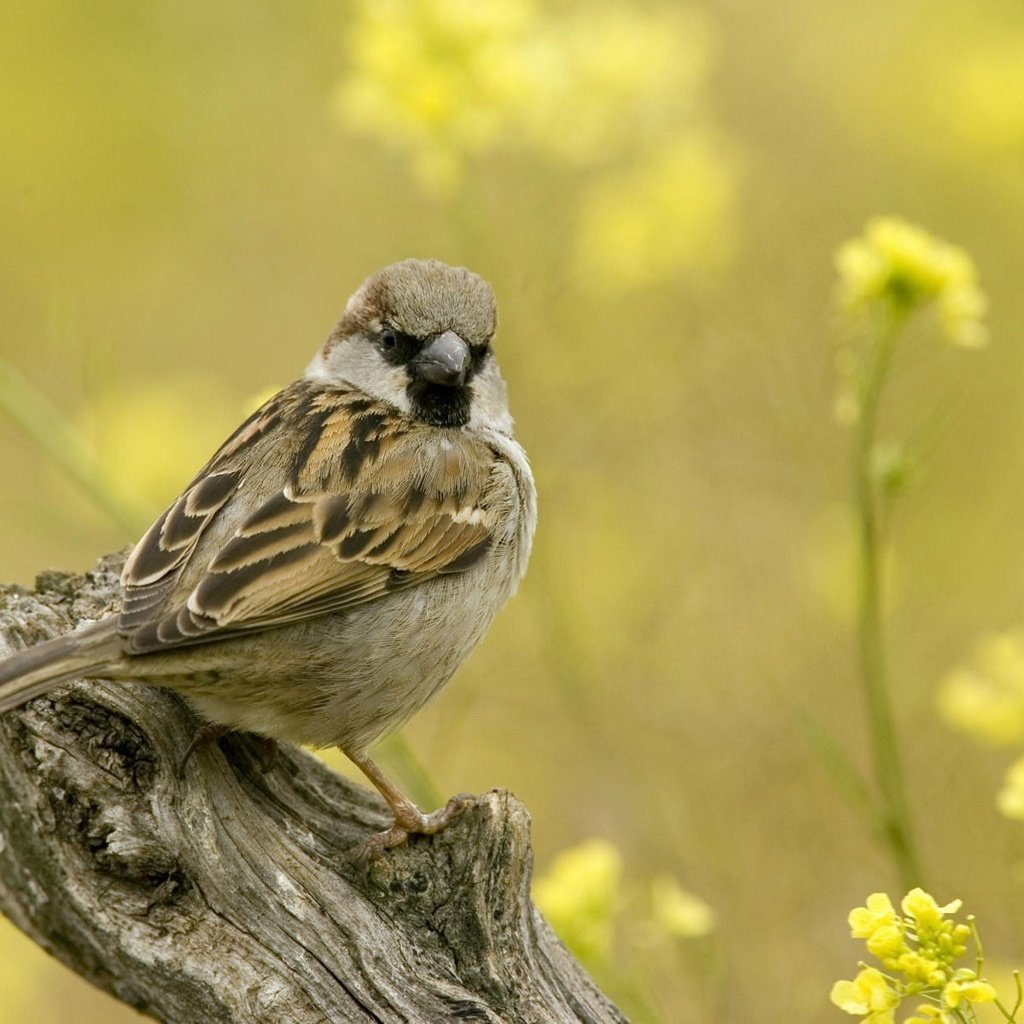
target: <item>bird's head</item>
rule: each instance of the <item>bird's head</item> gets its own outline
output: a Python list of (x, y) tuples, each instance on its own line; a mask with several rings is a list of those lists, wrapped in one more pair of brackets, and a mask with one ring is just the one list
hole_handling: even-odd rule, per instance
[(489, 284), (473, 272), (432, 260), (409, 259), (385, 267), (367, 279), (348, 301), (344, 314), (306, 371), (306, 378), (339, 387), (352, 386), (397, 408), (403, 414), (439, 427), (481, 426), (510, 432), (512, 422), (507, 409), (505, 387), (491, 348), (497, 321), (496, 299)]

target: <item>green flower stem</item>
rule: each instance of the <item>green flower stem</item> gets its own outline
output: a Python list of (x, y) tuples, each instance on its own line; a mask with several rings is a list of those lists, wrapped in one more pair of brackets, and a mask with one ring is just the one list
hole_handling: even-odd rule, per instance
[(997, 998), (993, 1003), (1009, 1024), (1016, 1024), (1017, 1020), (1017, 1015), (1024, 1001), (1024, 991), (1022, 988), (1020, 972), (1014, 969), (1013, 975), (1015, 984), (1015, 1000), (1012, 1008), (1008, 1009), (1002, 1001)]
[(873, 466), (878, 409), (896, 342), (906, 321), (906, 310), (893, 304), (889, 317), (867, 348), (860, 384), (860, 412), (855, 443), (854, 490), (860, 529), (860, 581), (858, 635), (861, 667), (876, 781), (880, 797), (880, 822), (882, 835), (889, 846), (906, 890), (922, 884), (922, 875), (912, 832), (910, 812), (892, 709), (882, 622), (882, 507)]

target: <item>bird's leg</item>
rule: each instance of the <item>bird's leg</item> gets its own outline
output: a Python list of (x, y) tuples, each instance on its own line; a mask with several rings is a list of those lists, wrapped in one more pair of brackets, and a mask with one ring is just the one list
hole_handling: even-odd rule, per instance
[(358, 766), (379, 792), (394, 814), (394, 825), (385, 831), (375, 834), (367, 840), (362, 853), (363, 858), (372, 859), (387, 849), (400, 845), (413, 833), (432, 835), (442, 830), (473, 801), (473, 797), (468, 794), (460, 794), (451, 798), (444, 807), (426, 815), (401, 792), (398, 788), (367, 755), (343, 750), (347, 757)]
[(199, 727), (193, 737), (178, 763), (176, 773), (179, 780), (184, 778), (186, 768), (189, 761), (196, 752), (218, 741), (232, 731), (231, 727), (217, 724), (206, 723)]

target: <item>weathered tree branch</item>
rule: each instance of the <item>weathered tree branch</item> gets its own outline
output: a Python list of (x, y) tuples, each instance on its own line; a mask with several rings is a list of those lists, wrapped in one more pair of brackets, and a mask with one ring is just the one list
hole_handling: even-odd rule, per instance
[[(341, 1022), (621, 1022), (625, 1018), (602, 996), (529, 902), (532, 861), (527, 810), (509, 793), (487, 793), (448, 830), (433, 838), (418, 838), (362, 868), (350, 851), (370, 832), (388, 820), (378, 798), (335, 775), (302, 751), (286, 747), (269, 772), (241, 738), (197, 753), (180, 781), (174, 771), (198, 724), (189, 709), (176, 697), (142, 685), (73, 683), (0, 719), (0, 909), (22, 930), (86, 979), (164, 1023), (337, 1024)], [(115, 599), (117, 560), (112, 558), (84, 577), (53, 573), (40, 577), (34, 594), (13, 587), (0, 592), (0, 634), (11, 648), (34, 643), (103, 613)]]

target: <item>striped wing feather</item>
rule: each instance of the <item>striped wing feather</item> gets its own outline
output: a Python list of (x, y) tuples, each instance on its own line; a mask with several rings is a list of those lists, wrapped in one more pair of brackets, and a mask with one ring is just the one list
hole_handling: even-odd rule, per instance
[[(455, 433), (441, 441), (434, 431), (394, 417), (368, 398), (299, 383), (277, 397), (269, 425), (251, 433), (253, 444), (228, 443), (199, 478), (152, 527), (131, 556), (125, 570), (125, 600), (119, 628), (131, 653), (146, 653), (213, 640), (345, 610), (442, 574), (464, 571), (487, 552), (492, 522), (485, 498), (495, 457), (486, 445)], [(253, 502), (255, 510), (210, 553), (200, 548), (200, 540), (219, 514), (238, 522), (237, 502)], [(188, 592), (169, 601), (187, 567), (197, 549), (208, 562)], [(303, 438), (290, 460), (264, 458), (264, 452), (278, 451), (293, 437)]]

